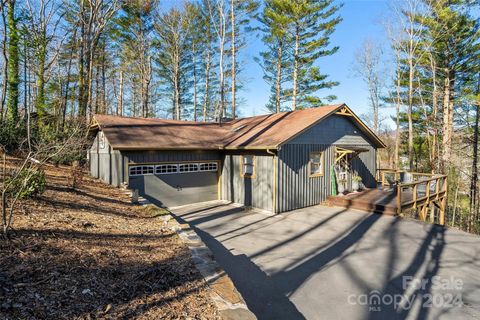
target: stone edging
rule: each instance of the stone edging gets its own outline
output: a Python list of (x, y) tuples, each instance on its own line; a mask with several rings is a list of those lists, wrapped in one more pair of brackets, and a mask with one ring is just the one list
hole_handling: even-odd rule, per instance
[(228, 320), (239, 319), (253, 320), (257, 318), (248, 308), (240, 293), (238, 292), (230, 278), (214, 259), (213, 253), (205, 244), (196, 233), (188, 224), (180, 224), (172, 217), (168, 224), (174, 224), (170, 227), (174, 229), (191, 251), (194, 263), (197, 268), (208, 285), (211, 297), (218, 309), (222, 319)]
[[(213, 254), (210, 250), (196, 233), (188, 224), (179, 224), (170, 211), (170, 214), (160, 216), (164, 223), (164, 227), (168, 227), (176, 232), (189, 249), (196, 268), (197, 268), (207, 284), (210, 295), (218, 310), (221, 319), (228, 320), (257, 320), (256, 316), (249, 310), (243, 298), (236, 288), (231, 279), (215, 260)], [(137, 202), (142, 205), (154, 205), (142, 197)], [(131, 190), (125, 190), (127, 195), (132, 196)]]

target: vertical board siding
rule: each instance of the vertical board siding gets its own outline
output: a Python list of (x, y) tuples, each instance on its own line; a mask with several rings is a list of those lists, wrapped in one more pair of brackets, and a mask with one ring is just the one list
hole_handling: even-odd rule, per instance
[[(283, 146), (278, 155), (278, 172), (276, 206), (276, 211), (279, 212), (289, 211), (309, 206), (317, 205), (326, 200), (327, 197), (331, 195), (331, 169), (335, 159), (335, 145), (313, 144), (288, 144)], [(362, 177), (362, 182), (365, 187), (372, 188), (376, 187), (375, 173), (376, 171), (376, 151), (374, 147), (370, 146), (362, 146), (369, 149), (369, 152), (363, 152), (353, 159), (351, 169)], [(324, 151), (324, 172), (323, 176), (315, 177), (310, 177), (308, 164), (310, 153), (317, 151)], [(352, 181), (352, 174), (348, 174), (347, 188), (351, 189)]]
[(104, 139), (105, 143), (103, 148), (100, 148), (99, 138), (100, 130), (96, 136), (92, 145), (90, 149), (90, 174), (94, 177), (99, 179), (109, 184), (114, 184), (112, 180), (112, 172), (111, 157), (112, 150), (110, 146), (106, 137)]
[(369, 151), (360, 153), (359, 155), (352, 160), (352, 170), (358, 174), (362, 179), (362, 183), (365, 187), (370, 188), (375, 188), (377, 184), (376, 183), (375, 175), (376, 171), (376, 149), (371, 146), (364, 146), (369, 149)]
[(112, 150), (111, 155), (111, 184), (114, 186), (119, 187), (124, 180), (123, 179), (123, 166), (122, 155), (120, 151), (116, 150)]
[(90, 175), (93, 177), (98, 178), (98, 153), (91, 152), (90, 157)]
[(221, 199), (270, 211), (273, 211), (273, 156), (269, 155), (255, 155), (255, 178), (246, 178), (241, 176), (241, 155), (237, 154), (226, 154), (224, 160), (222, 170), (222, 180)]
[(363, 134), (355, 122), (349, 117), (336, 115), (332, 115), (311, 128), (299, 136), (288, 142), (288, 144), (324, 144), (328, 145), (337, 144), (366, 145), (370, 145), (369, 139)]
[[(331, 169), (335, 159), (335, 147), (360, 146), (366, 148), (369, 152), (361, 152), (351, 163), (351, 169), (362, 177), (363, 186), (372, 188), (376, 186), (375, 176), (376, 168), (376, 150), (372, 143), (361, 131), (356, 123), (350, 117), (332, 115), (282, 146), (278, 154), (278, 171), (276, 205), (276, 212), (288, 211), (319, 204), (331, 195)], [(324, 175), (319, 177), (309, 177), (308, 166), (310, 152), (324, 151)], [(348, 177), (347, 188), (351, 189), (352, 181), (351, 173)]]
[[(288, 144), (283, 146), (278, 155), (278, 176), (276, 204), (276, 211), (279, 212), (289, 211), (318, 204), (325, 200), (330, 193), (330, 171), (333, 158), (334, 147), (321, 144)], [(310, 153), (317, 151), (324, 152), (324, 172), (323, 176), (309, 177), (309, 169), (308, 165)]]

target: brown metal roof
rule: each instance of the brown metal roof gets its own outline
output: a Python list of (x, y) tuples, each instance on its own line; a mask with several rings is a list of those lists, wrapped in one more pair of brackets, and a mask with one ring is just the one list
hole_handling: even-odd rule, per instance
[[(315, 124), (346, 105), (341, 104), (335, 105), (252, 117), (233, 120), (222, 124), (147, 118), (134, 118), (105, 115), (95, 115), (94, 119), (107, 138), (112, 148), (122, 150), (149, 150), (174, 149), (274, 149), (303, 132)], [(360, 127), (367, 135), (371, 137), (374, 144), (380, 147), (384, 146), (383, 142), (356, 117), (354, 118), (360, 122)]]

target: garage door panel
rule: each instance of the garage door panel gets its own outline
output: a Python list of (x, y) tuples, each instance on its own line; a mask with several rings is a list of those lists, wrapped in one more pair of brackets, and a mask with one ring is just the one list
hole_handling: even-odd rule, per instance
[(218, 199), (217, 176), (217, 172), (198, 172), (194, 173), (187, 173), (137, 176), (130, 177), (130, 188), (139, 190), (140, 195), (157, 204), (170, 207), (198, 202), (214, 200)]

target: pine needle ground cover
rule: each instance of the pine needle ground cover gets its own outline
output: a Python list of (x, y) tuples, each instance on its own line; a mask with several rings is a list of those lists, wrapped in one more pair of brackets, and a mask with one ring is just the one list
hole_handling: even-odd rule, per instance
[[(118, 190), (85, 176), (81, 184), (74, 190), (68, 186), (69, 168), (48, 166), (45, 171), (47, 180), (47, 189), (38, 199), (22, 200), (14, 220), (10, 240), (0, 240), (0, 319), (115, 319), (124, 318), (147, 319), (216, 319), (216, 310), (207, 292), (205, 283), (194, 266), (188, 249), (173, 231), (162, 227), (163, 222), (159, 214), (143, 207), (130, 204), (129, 198)], [(13, 166), (17, 160), (9, 158), (9, 165)]]

